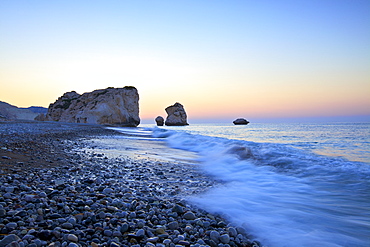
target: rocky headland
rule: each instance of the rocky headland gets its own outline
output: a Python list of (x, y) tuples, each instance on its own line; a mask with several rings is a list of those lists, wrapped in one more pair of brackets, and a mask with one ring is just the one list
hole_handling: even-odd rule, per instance
[(187, 122), (187, 115), (183, 106), (183, 105), (177, 102), (177, 103), (166, 108), (165, 110), (167, 114), (167, 119), (166, 117), (165, 125), (170, 126), (182, 126), (189, 125)]
[(210, 214), (184, 201), (186, 196), (201, 192), (217, 183), (198, 170), (197, 166), (178, 163), (160, 162), (156, 160), (136, 160), (125, 157), (110, 158), (103, 153), (93, 151), (96, 144), (90, 140), (104, 136), (120, 134), (97, 125), (45, 122), (14, 122), (0, 122), (0, 155), (0, 246), (30, 247), (53, 246), (69, 247), (90, 246), (96, 247), (101, 246), (117, 247), (122, 246), (172, 246), (260, 246), (258, 242), (252, 242), (243, 229), (232, 225), (219, 216)]
[(112, 88), (102, 89), (80, 95), (74, 91), (66, 93), (49, 106), (48, 111), (46, 115), (41, 114), (34, 120), (45, 121), (55, 121), (75, 123), (83, 123), (116, 126), (135, 127), (140, 124), (139, 111), (139, 97), (137, 89), (135, 87), (128, 86), (121, 88)]
[(47, 108), (32, 106), (33, 107), (23, 108), (17, 107), (8, 103), (0, 101), (0, 120), (4, 121), (7, 120), (33, 120), (38, 114), (47, 112)]

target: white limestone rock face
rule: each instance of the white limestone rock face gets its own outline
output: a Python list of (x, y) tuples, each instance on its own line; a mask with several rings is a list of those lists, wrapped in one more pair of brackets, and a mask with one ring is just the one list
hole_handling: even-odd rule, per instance
[(165, 125), (170, 126), (181, 126), (188, 125), (187, 120), (187, 116), (184, 107), (178, 102), (173, 105), (166, 108), (165, 110), (168, 116), (167, 117), (165, 123)]
[(55, 121), (81, 123), (97, 124), (115, 126), (120, 126), (135, 127), (140, 124), (139, 111), (139, 96), (136, 87), (125, 87), (123, 88), (110, 88), (98, 90), (80, 95), (74, 91), (66, 93), (62, 96), (54, 103), (49, 105), (48, 112), (46, 115), (45, 120), (50, 121)]

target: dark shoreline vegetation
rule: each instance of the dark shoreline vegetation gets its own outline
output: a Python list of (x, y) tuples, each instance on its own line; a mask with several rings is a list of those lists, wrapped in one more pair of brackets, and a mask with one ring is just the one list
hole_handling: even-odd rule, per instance
[(213, 215), (185, 202), (184, 197), (199, 193), (217, 183), (199, 171), (197, 167), (179, 163), (160, 162), (151, 160), (135, 160), (127, 157), (109, 158), (102, 153), (86, 151), (82, 148), (94, 149), (94, 144), (89, 139), (109, 135), (120, 135), (118, 133), (98, 125), (27, 121), (9, 121), (0, 123), (0, 247), (7, 246), (33, 247), (48, 246), (76, 247), (81, 246), (107, 246), (111, 247), (122, 246), (262, 246), (257, 242), (250, 240), (244, 229), (234, 226), (218, 215)]

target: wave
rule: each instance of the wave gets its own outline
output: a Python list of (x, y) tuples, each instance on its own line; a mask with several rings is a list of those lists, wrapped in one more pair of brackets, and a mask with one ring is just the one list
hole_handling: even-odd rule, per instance
[(365, 246), (369, 243), (370, 221), (370, 166), (360, 162), (353, 162), (340, 158), (335, 158), (316, 154), (282, 144), (270, 143), (260, 143), (194, 134), (178, 131), (152, 128), (152, 136), (156, 138), (163, 138), (170, 147), (198, 153), (200, 164), (207, 173), (224, 182), (223, 186), (211, 189), (208, 193), (189, 199), (193, 202), (213, 213), (220, 213), (235, 223), (244, 227), (260, 241), (270, 246)]

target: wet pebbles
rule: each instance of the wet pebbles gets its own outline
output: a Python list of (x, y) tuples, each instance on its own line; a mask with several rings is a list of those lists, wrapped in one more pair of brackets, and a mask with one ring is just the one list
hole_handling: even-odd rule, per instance
[[(69, 164), (44, 168), (33, 166), (16, 173), (5, 173), (0, 169), (0, 247), (7, 246), (22, 247), (59, 246), (66, 247), (91, 246), (95, 247), (102, 246), (116, 247), (121, 246), (259, 246), (257, 242), (250, 241), (243, 229), (229, 224), (222, 218), (208, 213), (187, 203), (183, 198), (203, 191), (215, 183), (199, 173), (194, 166), (147, 160), (133, 160), (126, 157), (109, 158), (94, 153), (73, 151), (68, 154)], [(87, 143), (64, 140), (63, 146), (68, 150), (79, 148)]]

